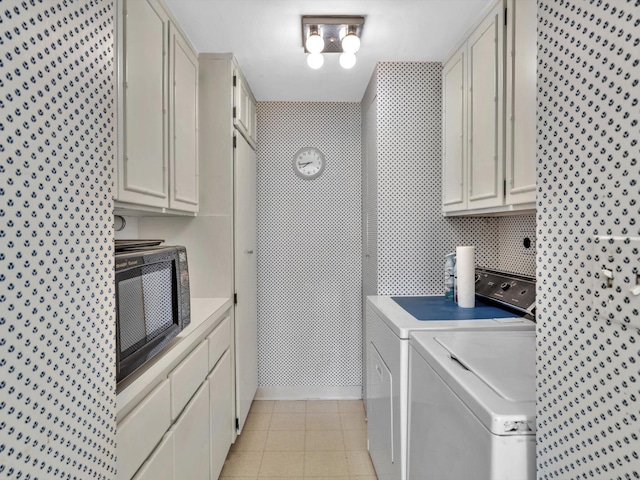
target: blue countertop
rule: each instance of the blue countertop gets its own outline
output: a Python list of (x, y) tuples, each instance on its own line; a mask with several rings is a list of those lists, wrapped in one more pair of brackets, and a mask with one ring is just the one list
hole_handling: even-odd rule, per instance
[(482, 302), (476, 299), (475, 308), (461, 308), (455, 302), (445, 300), (443, 296), (403, 296), (401, 297), (390, 297), (400, 306), (418, 320), (423, 321), (466, 320), (477, 320), (497, 318), (506, 318), (515, 317), (514, 313), (508, 311)]

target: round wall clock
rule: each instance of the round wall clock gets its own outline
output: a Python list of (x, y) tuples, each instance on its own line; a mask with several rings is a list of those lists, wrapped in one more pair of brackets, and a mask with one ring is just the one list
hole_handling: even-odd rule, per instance
[(325, 168), (325, 158), (322, 152), (316, 148), (312, 147), (304, 147), (295, 154), (293, 160), (293, 168), (295, 173), (301, 178), (308, 180), (314, 179), (320, 176), (323, 172)]

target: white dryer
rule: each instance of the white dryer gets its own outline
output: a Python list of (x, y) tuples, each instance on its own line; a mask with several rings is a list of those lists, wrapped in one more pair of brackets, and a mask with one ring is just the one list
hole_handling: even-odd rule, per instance
[(535, 323), (530, 320), (535, 303), (535, 279), (482, 269), (476, 269), (477, 309), (463, 309), (439, 296), (409, 297), (369, 296), (366, 303), (365, 347), (365, 402), (367, 417), (367, 434), (369, 451), (379, 480), (405, 480), (407, 476), (408, 437), (409, 343), (410, 334), (414, 332), (474, 331), (534, 331)]
[(417, 332), (411, 336), (410, 345), (408, 479), (413, 480), (456, 480), (470, 478), (489, 480), (534, 480), (536, 475), (535, 458), (535, 332), (445, 332), (439, 333)]

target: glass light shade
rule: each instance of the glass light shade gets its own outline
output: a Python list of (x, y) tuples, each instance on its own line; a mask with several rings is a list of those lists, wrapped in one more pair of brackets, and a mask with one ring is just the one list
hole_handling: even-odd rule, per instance
[(359, 50), (360, 46), (360, 40), (358, 36), (352, 33), (350, 33), (343, 38), (341, 43), (343, 51), (346, 53), (355, 54)]
[(320, 53), (310, 53), (307, 57), (307, 63), (309, 67), (313, 69), (317, 69), (321, 68), (324, 62), (324, 58), (322, 54)]
[(351, 69), (356, 63), (356, 58), (355, 54), (351, 53), (345, 53), (347, 52), (340, 54), (339, 62), (342, 67), (346, 69)]
[(324, 40), (319, 34), (315, 33), (309, 36), (306, 41), (306, 48), (309, 53), (321, 53), (324, 48)]

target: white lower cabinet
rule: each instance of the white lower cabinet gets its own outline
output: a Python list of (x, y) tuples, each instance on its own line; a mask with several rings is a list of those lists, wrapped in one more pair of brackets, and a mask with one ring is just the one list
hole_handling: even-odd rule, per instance
[(173, 432), (169, 431), (165, 436), (160, 444), (149, 458), (135, 476), (133, 480), (172, 480), (176, 479), (175, 475), (174, 452), (174, 437)]
[(182, 360), (167, 368), (159, 385), (147, 395), (118, 423), (116, 436), (117, 480), (214, 480), (218, 478), (232, 442), (235, 430), (233, 399), (232, 352), (231, 348), (232, 332), (231, 318), (227, 316), (208, 332), (204, 331), (194, 340), (189, 352)]
[(170, 380), (165, 380), (141, 401), (139, 405), (117, 425), (116, 437), (117, 449), (117, 479), (130, 479), (153, 450), (170, 426)]
[(172, 421), (175, 421), (186, 406), (194, 393), (204, 380), (208, 372), (208, 342), (204, 341), (189, 354), (169, 375), (171, 386)]
[[(210, 406), (210, 384), (207, 379), (202, 385), (185, 409), (169, 432), (165, 435), (162, 441), (132, 480), (208, 480), (212, 478), (218, 479), (219, 471), (215, 476), (210, 474), (210, 451), (216, 458), (222, 455), (224, 449), (223, 463), (228, 449), (229, 439), (218, 431), (215, 436), (220, 437), (218, 443), (218, 452), (210, 449), (212, 438), (209, 427), (210, 414), (216, 413)], [(224, 444), (223, 437), (226, 441), (226, 450)], [(228, 402), (230, 407), (230, 398)]]
[(209, 480), (209, 469), (210, 435), (209, 382), (205, 381), (185, 409), (172, 428), (175, 440), (175, 478), (182, 480)]
[(222, 470), (231, 441), (232, 434), (234, 427), (233, 423), (232, 398), (231, 355), (230, 350), (227, 350), (220, 359), (208, 378), (209, 393), (211, 454), (210, 459), (210, 478), (214, 480), (218, 478)]

